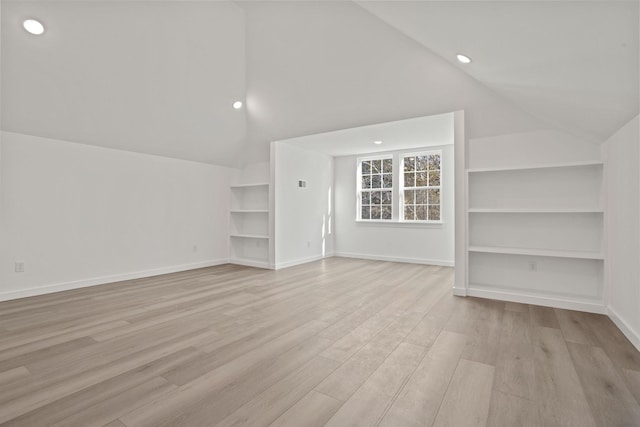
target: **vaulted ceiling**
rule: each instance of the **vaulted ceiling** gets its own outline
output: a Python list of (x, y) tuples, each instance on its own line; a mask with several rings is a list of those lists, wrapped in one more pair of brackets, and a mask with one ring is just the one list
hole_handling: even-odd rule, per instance
[(461, 51), (478, 60), (463, 69), (470, 75), (494, 91), (532, 114), (569, 131), (600, 140), (609, 136), (627, 122), (638, 110), (639, 78), (638, 57), (639, 48), (638, 23), (638, 1), (597, 1), (433, 2), (429, 1), (389, 2), (370, 2), (358, 1), (360, 5), (397, 29), (450, 62), (455, 64), (455, 53)]
[[(495, 2), (307, 1), (280, 2), (264, 1), (142, 1), (2, 1), (2, 130), (230, 166), (268, 159), (269, 141), (347, 128), (461, 110), (466, 111), (467, 137), (477, 137), (541, 129), (561, 129), (590, 142), (600, 142), (638, 113), (638, 1), (499, 1)], [(31, 16), (42, 20), (48, 29), (43, 36), (33, 37), (21, 29), (21, 22)], [(474, 62), (465, 66), (454, 61), (458, 51), (471, 56)], [(246, 108), (236, 111), (230, 106), (236, 99), (246, 100)]]

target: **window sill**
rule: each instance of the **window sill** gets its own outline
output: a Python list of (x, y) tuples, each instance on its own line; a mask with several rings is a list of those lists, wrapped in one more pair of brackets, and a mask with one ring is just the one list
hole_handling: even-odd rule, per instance
[(381, 226), (391, 227), (412, 228), (434, 228), (438, 229), (443, 228), (445, 222), (441, 221), (418, 222), (414, 221), (395, 221), (373, 220), (355, 220), (356, 224), (367, 226), (372, 226), (376, 227)]

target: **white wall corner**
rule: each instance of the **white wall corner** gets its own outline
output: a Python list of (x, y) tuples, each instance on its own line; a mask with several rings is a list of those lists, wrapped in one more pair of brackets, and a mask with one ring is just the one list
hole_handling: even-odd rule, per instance
[(430, 259), (414, 258), (398, 257), (378, 255), (344, 252), (336, 252), (333, 256), (339, 257), (359, 259), (370, 260), (416, 264), (441, 266), (450, 267), (454, 267), (454, 262), (450, 260)]
[(640, 352), (640, 332), (635, 330), (609, 305), (607, 308), (607, 313), (609, 317), (635, 347)]
[(464, 288), (453, 287), (453, 295), (457, 296), (461, 296), (465, 297), (468, 295), (467, 290), (468, 289)]
[(285, 268), (291, 267), (321, 260), (335, 256), (333, 253), (322, 256), (315, 256), (304, 258), (297, 259), (284, 262), (276, 263), (273, 267), (274, 270), (279, 270)]

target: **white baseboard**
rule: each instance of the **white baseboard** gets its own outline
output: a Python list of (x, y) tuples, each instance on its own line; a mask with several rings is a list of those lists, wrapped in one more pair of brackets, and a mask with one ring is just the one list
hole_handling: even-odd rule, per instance
[(356, 253), (336, 252), (333, 256), (340, 257), (373, 260), (396, 262), (418, 264), (432, 265), (452, 267), (454, 266), (454, 261), (444, 260), (424, 259), (414, 258), (410, 258), (387, 256), (364, 254)]
[(263, 261), (248, 259), (234, 258), (227, 261), (231, 264), (258, 268), (269, 269), (273, 269), (273, 266), (267, 261)]
[(453, 287), (453, 295), (458, 296), (466, 296), (468, 295), (467, 290), (466, 288), (459, 288)]
[(640, 334), (629, 325), (610, 305), (607, 309), (607, 313), (610, 318), (614, 323), (623, 333), (636, 348), (640, 352)]
[(320, 255), (288, 261), (284, 262), (276, 263), (275, 270), (280, 270), (278, 269), (286, 268), (317, 261), (334, 256), (334, 254), (332, 253), (324, 256)]
[(576, 300), (558, 297), (544, 297), (514, 292), (510, 292), (473, 288), (467, 288), (467, 295), (469, 296), (492, 299), (496, 300), (513, 302), (573, 310), (581, 311), (600, 314), (606, 314), (607, 311), (602, 303)]
[(228, 263), (227, 259), (216, 260), (194, 263), (173, 266), (127, 273), (80, 280), (41, 286), (38, 287), (0, 293), (0, 301), (5, 301), (22, 298), (70, 290), (128, 280), (143, 278), (172, 273), (219, 265)]

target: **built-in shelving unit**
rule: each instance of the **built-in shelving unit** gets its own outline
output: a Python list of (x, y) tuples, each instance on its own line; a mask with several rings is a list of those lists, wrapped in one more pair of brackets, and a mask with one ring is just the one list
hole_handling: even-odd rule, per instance
[(231, 186), (230, 229), (229, 233), (230, 239), (230, 263), (265, 268), (269, 267), (269, 194), (269, 183), (246, 183)]
[(564, 301), (568, 307), (588, 308), (602, 303), (604, 254), (603, 245), (604, 210), (602, 201), (603, 163), (595, 161), (567, 163), (467, 169), (468, 196), (467, 201), (467, 259), (468, 293), (473, 295), (533, 302), (543, 300)]

